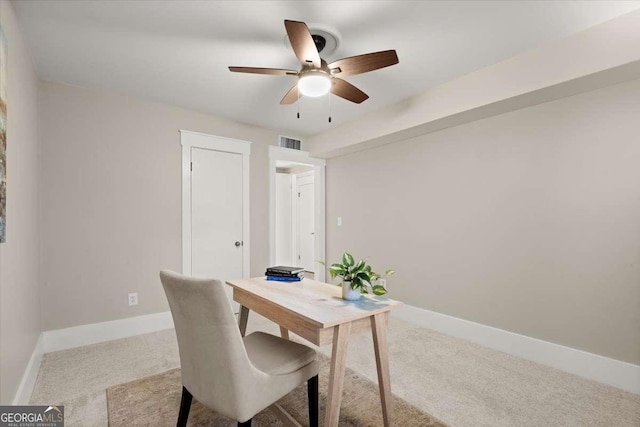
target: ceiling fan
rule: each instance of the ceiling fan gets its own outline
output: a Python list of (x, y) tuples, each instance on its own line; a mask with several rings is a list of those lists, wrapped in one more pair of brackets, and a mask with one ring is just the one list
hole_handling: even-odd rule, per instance
[(322, 36), (312, 35), (307, 26), (304, 22), (285, 20), (284, 22), (288, 37), (295, 55), (302, 64), (300, 71), (283, 69), (230, 66), (230, 71), (246, 73), (276, 75), (289, 75), (298, 77), (298, 82), (285, 95), (279, 103), (283, 105), (295, 103), (302, 96), (316, 97), (324, 95), (330, 92), (349, 101), (359, 104), (370, 97), (358, 88), (339, 77), (343, 77), (360, 74), (393, 65), (399, 62), (395, 49), (353, 56), (335, 61), (330, 64), (320, 57), (320, 53), (324, 47), (326, 41)]

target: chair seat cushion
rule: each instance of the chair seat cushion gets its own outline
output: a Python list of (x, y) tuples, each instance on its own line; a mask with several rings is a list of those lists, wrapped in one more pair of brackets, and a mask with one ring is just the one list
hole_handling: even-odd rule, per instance
[(249, 358), (252, 364), (259, 370), (268, 374), (275, 375), (279, 375), (292, 373), (313, 362), (316, 358), (316, 351), (304, 345), (269, 334), (261, 332), (254, 332), (244, 338), (245, 347)]

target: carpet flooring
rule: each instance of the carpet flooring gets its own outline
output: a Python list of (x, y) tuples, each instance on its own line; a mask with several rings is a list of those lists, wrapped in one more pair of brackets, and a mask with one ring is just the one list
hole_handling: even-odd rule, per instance
[[(177, 419), (181, 394), (181, 378), (179, 369), (174, 369), (166, 372), (112, 387), (107, 389), (107, 402), (109, 427), (141, 427), (145, 426), (166, 427), (173, 427)], [(383, 424), (377, 385), (347, 368), (339, 423), (340, 427), (354, 427), (379, 426)], [(445, 425), (417, 408), (394, 396), (393, 405), (395, 425), (407, 427), (445, 427)], [(194, 400), (190, 413), (188, 427), (194, 427), (236, 427), (236, 421), (215, 413)], [(308, 425), (307, 385), (303, 384), (278, 402), (290, 414), (303, 426)], [(321, 353), (319, 357), (321, 364), (319, 376), (320, 384), (320, 426), (323, 424), (329, 368), (329, 359)], [(277, 426), (282, 425), (276, 415), (268, 408), (254, 417), (253, 426)]]
[[(396, 396), (453, 427), (502, 427), (593, 426), (640, 427), (640, 396), (449, 336), (392, 317), (389, 326), (389, 341), (391, 389)], [(67, 350), (45, 354), (31, 400), (32, 404), (65, 404), (66, 427), (107, 427), (106, 389), (112, 386), (160, 373), (179, 367), (177, 343), (174, 330), (168, 330)], [(371, 334), (351, 336), (347, 357), (347, 366), (364, 378), (377, 384), (377, 377)], [(279, 335), (279, 326), (253, 313), (249, 317), (248, 332), (259, 330)], [(318, 349), (325, 355), (330, 355), (330, 345)]]

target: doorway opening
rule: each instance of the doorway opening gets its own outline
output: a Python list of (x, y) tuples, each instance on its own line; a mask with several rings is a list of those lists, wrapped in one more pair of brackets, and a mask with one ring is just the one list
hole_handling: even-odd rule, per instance
[(305, 275), (314, 278), (316, 268), (314, 260), (315, 254), (315, 231), (314, 188), (315, 174), (312, 165), (278, 160), (276, 164), (276, 200), (275, 249), (275, 264), (301, 267), (305, 269)]
[(306, 277), (321, 281), (325, 279), (325, 268), (317, 261), (324, 260), (325, 255), (324, 218), (324, 174), (325, 160), (312, 158), (306, 152), (271, 146), (270, 151), (270, 264), (292, 266), (304, 268)]

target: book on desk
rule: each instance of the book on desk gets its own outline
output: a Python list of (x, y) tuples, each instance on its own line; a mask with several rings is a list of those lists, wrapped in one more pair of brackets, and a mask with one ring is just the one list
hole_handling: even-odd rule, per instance
[(266, 269), (265, 273), (267, 280), (271, 281), (294, 282), (301, 281), (304, 277), (304, 269), (298, 267), (278, 266), (270, 267)]

